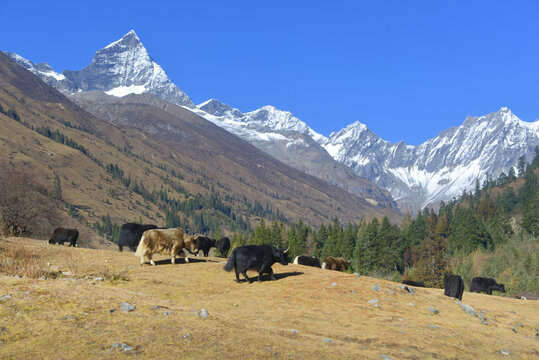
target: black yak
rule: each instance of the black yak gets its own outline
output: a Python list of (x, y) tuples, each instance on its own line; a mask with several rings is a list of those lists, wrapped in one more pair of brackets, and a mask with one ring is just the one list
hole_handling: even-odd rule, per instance
[(240, 282), (239, 276), (240, 272), (250, 284), (253, 280), (248, 277), (246, 271), (250, 270), (259, 271), (258, 280), (260, 283), (262, 274), (269, 273), (272, 280), (276, 280), (271, 267), (276, 261), (286, 266), (288, 263), (287, 253), (289, 249), (283, 251), (272, 246), (268, 245), (246, 245), (234, 249), (231, 254), (223, 270), (230, 272), (233, 269), (235, 269), (236, 277), (236, 282)]
[[(203, 257), (208, 257), (209, 253), (211, 247), (216, 247), (216, 240), (203, 235), (199, 235), (197, 236), (198, 244), (198, 250), (203, 252)], [(198, 252), (197, 251), (197, 254), (198, 256)]]
[(475, 292), (479, 293), (481, 292), (485, 292), (489, 295), (492, 295), (492, 291), (495, 290), (505, 293), (505, 288), (503, 284), (498, 284), (495, 280), (491, 278), (479, 277), (474, 277), (472, 281), (470, 288), (470, 292)]
[(61, 245), (65, 242), (69, 242), (69, 246), (77, 247), (76, 243), (79, 233), (77, 229), (72, 229), (64, 228), (60, 227), (55, 229), (50, 240), (47, 242), (50, 244), (55, 244), (57, 243)]
[(462, 297), (464, 289), (464, 283), (461, 277), (457, 275), (450, 275), (445, 277), (444, 284), (445, 292), (444, 290), (444, 295), (458, 299), (462, 301)]
[(142, 235), (144, 231), (157, 228), (157, 226), (150, 224), (126, 223), (121, 226), (120, 230), (118, 243), (119, 251), (122, 252), (123, 250), (123, 246), (127, 246), (133, 251), (135, 251), (140, 241)]
[(222, 257), (227, 257), (228, 253), (230, 249), (230, 239), (227, 237), (223, 237), (217, 242), (217, 246), (220, 252)]
[(301, 256), (298, 256), (294, 259), (293, 264), (297, 264), (302, 265), (316, 267), (321, 268), (321, 264), (319, 259), (313, 256), (299, 255)]

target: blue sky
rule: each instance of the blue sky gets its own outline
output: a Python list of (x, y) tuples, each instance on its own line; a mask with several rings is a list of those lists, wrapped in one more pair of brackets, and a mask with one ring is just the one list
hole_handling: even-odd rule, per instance
[(539, 119), (539, 1), (529, 1), (206, 1), (23, 1), (1, 0), (0, 5), (0, 50), (16, 52), (34, 62), (48, 62), (58, 73), (64, 69), (78, 70), (89, 64), (95, 51), (118, 39), (133, 28), (154, 60), (161, 65), (170, 78), (198, 104), (210, 98), (216, 98), (245, 112), (269, 104), (291, 112), (318, 132), (327, 135), (355, 121), (360, 121), (381, 137), (392, 142), (403, 140), (409, 144), (419, 144), (447, 128), (460, 125), (467, 115), (482, 115), (506, 106), (525, 122)]

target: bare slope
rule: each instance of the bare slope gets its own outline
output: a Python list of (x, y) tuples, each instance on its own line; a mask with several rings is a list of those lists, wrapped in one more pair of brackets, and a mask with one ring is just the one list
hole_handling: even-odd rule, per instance
[[(310, 224), (318, 224), (336, 216), (343, 221), (357, 221), (362, 218), (395, 214), (392, 210), (376, 207), (334, 186), (289, 167), (186, 110), (180, 117), (141, 103), (123, 110), (126, 117), (154, 123), (154, 127), (126, 127), (107, 123), (86, 112), (2, 53), (0, 57), (0, 102), (4, 109), (14, 109), (22, 120), (18, 122), (1, 114), (1, 145), (12, 161), (25, 163), (35, 168), (40, 182), (44, 185), (51, 183), (55, 173), (61, 177), (64, 199), (75, 206), (86, 221), (92, 222), (109, 213), (115, 222), (140, 220), (164, 224), (164, 215), (158, 208), (130, 190), (106, 171), (106, 165), (115, 164), (133, 181), (143, 183), (147, 190), (165, 190), (170, 198), (185, 199), (188, 194), (210, 194), (212, 186), (223, 198), (227, 196), (229, 205), (240, 214), (244, 211), (246, 202), (253, 204), (256, 200), (280, 211), (290, 219), (302, 218)], [(38, 134), (29, 128), (49, 127), (53, 132), (57, 130), (88, 150), (90, 156)], [(167, 120), (175, 124), (174, 130), (167, 126)], [(173, 177), (172, 170), (182, 176)]]
[[(140, 266), (133, 254), (98, 250), (49, 247), (38, 241), (12, 238), (2, 242), (2, 249), (22, 246), (35, 257), (33, 261), (52, 273), (67, 272), (56, 279), (39, 280), (0, 275), (0, 297), (9, 293), (9, 298), (0, 301), (1, 332), (0, 358), (124, 358), (122, 351), (113, 347), (114, 343), (125, 343), (133, 347), (137, 358), (272, 359), (353, 359), (366, 358), (379, 359), (384, 354), (394, 359), (489, 359), (504, 358), (498, 353), (503, 349), (509, 351), (512, 358), (538, 358), (536, 328), (539, 321), (539, 303), (464, 292), (463, 302), (486, 315), (487, 325), (465, 312), (439, 289), (419, 289), (411, 295), (392, 282), (296, 265), (273, 265), (278, 281), (236, 285), (233, 274), (222, 271), (224, 259), (210, 258), (205, 262), (171, 264), (167, 258), (154, 267)], [(133, 304), (137, 310), (127, 313), (119, 310), (121, 301)], [(194, 314), (204, 308), (210, 313), (205, 320)], [(374, 298), (379, 300), (379, 308), (367, 302)], [(0, 263), (5, 264), (5, 249), (0, 254)], [(429, 306), (439, 309), (437, 316), (429, 310)], [(373, 290), (375, 284), (379, 284), (380, 292)], [(103, 277), (105, 281), (96, 281), (95, 277)]]

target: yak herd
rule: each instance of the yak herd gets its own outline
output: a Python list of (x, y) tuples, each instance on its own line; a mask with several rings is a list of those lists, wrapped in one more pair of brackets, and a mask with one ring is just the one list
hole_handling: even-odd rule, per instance
[[(175, 264), (175, 256), (184, 255), (186, 263), (189, 259), (184, 251), (197, 255), (202, 251), (203, 256), (207, 257), (211, 247), (217, 247), (222, 257), (226, 257), (230, 249), (230, 241), (227, 236), (217, 240), (201, 235), (190, 236), (180, 228), (164, 229), (148, 224), (127, 223), (121, 226), (118, 243), (120, 253), (125, 246), (135, 252), (135, 256), (139, 256), (141, 265), (148, 259), (151, 265), (155, 265), (151, 255), (157, 253), (171, 256), (171, 263)], [(270, 245), (246, 245), (235, 248), (230, 255), (224, 269), (229, 272), (235, 269), (236, 281), (240, 282), (239, 273), (249, 282), (254, 281), (246, 275), (247, 270), (253, 270), (259, 272), (258, 281), (261, 281), (262, 274), (269, 274), (272, 280), (276, 280), (272, 270), (272, 265), (277, 262), (283, 265), (288, 265), (288, 249), (282, 250)], [(302, 255), (295, 257), (293, 264), (309, 266), (338, 271), (348, 271), (350, 262), (342, 258), (326, 256), (321, 263), (319, 259), (313, 256)], [(485, 292), (490, 295), (495, 291), (505, 292), (504, 284), (498, 284), (493, 278), (475, 277), (472, 281), (469, 292)], [(445, 295), (461, 300), (464, 289), (464, 283), (461, 277), (457, 275), (447, 275), (444, 281)], [(57, 228), (48, 243), (62, 245), (66, 242), (71, 246), (75, 246), (79, 233), (77, 229)], [(425, 287), (424, 281), (404, 280), (403, 284), (416, 287)]]

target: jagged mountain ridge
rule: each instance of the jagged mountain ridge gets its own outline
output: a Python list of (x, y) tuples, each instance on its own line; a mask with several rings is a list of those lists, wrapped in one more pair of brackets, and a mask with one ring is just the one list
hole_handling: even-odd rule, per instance
[[(531, 156), (534, 147), (538, 142), (538, 122), (530, 124), (519, 120), (507, 109), (503, 108), (496, 113), (501, 117), (508, 111), (508, 118), (500, 123), (485, 125), (485, 119), (497, 117), (491, 114), (476, 118), (468, 118), (463, 125), (443, 131), (436, 137), (418, 146), (407, 145), (403, 142), (393, 144), (382, 139), (372, 132), (363, 124), (356, 122), (337, 132), (331, 134), (328, 138), (315, 132), (305, 123), (289, 113), (268, 105), (246, 114), (213, 98), (195, 107), (166, 99), (158, 94), (154, 94), (162, 99), (183, 106), (288, 164), (368, 199), (374, 199), (367, 194), (374, 191), (358, 184), (358, 176), (372, 181), (382, 188), (388, 190), (401, 207), (415, 210), (457, 196), (465, 189), (471, 190), (477, 178), (482, 182), (488, 174), (496, 176), (515, 164), (521, 155)], [(32, 71), (61, 90), (60, 84), (68, 81), (57, 80), (58, 74), (40, 64)], [(105, 92), (117, 96), (143, 92), (147, 90), (132, 86)], [(97, 52), (105, 54), (104, 50), (122, 43), (139, 47), (141, 41), (131, 41), (134, 32), (130, 32), (122, 39)], [(340, 164), (352, 169), (352, 174)], [(127, 74), (126, 70), (119, 73)]]
[(407, 145), (403, 142), (393, 144), (378, 137), (363, 124), (356, 122), (338, 132), (332, 133), (323, 146), (337, 160), (351, 167), (358, 175), (374, 180), (382, 187), (389, 190), (399, 204), (417, 209), (460, 195), (464, 189), (473, 190), (477, 178), (481, 182), (489, 175), (496, 177), (516, 164), (519, 157), (523, 155), (531, 161), (535, 146), (539, 145), (539, 121), (528, 123), (520, 120), (507, 108), (501, 108), (499, 111), (478, 117), (468, 117), (461, 126), (448, 129), (422, 144), (417, 146)]

